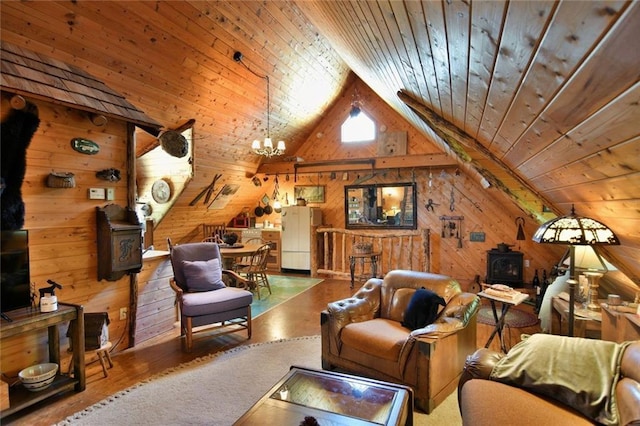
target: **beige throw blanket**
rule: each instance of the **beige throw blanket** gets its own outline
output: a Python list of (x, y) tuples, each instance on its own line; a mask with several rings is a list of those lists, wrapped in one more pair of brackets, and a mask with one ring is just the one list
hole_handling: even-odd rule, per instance
[(575, 409), (591, 419), (606, 425), (614, 425), (618, 423), (618, 416), (615, 395), (615, 387), (619, 378), (619, 366), (626, 344), (589, 339), (541, 334), (532, 335), (512, 348), (507, 355), (496, 364), (491, 373), (491, 379), (522, 388), (557, 400)]

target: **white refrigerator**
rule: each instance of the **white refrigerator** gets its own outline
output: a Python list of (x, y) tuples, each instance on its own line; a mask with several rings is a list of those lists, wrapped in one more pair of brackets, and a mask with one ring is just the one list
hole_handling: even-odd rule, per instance
[(286, 206), (282, 208), (281, 227), (282, 227), (281, 240), (281, 269), (285, 269), (305, 271), (310, 271), (311, 265), (311, 253), (312, 227), (321, 225), (322, 221), (321, 211), (318, 207), (300, 206)]

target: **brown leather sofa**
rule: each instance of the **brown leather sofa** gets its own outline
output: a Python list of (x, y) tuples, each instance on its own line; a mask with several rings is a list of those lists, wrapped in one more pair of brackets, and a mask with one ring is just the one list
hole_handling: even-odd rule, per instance
[[(413, 388), (416, 407), (429, 413), (456, 388), (466, 357), (476, 350), (476, 316), (479, 306), (479, 299), (475, 294), (462, 292), (459, 283), (454, 279), (443, 275), (403, 270), (390, 271), (383, 279), (371, 278), (350, 298), (330, 303), (325, 311), (321, 312), (322, 366), (326, 370), (336, 369), (380, 380), (404, 384)], [(401, 325), (408, 304), (416, 290), (423, 287), (431, 290), (444, 299), (446, 305), (432, 324), (412, 331)]]
[(463, 424), (476, 426), (517, 424), (522, 426), (533, 425), (591, 425), (595, 424), (630, 425), (640, 425), (640, 341), (619, 344), (597, 340), (537, 334), (527, 338), (536, 340), (529, 342), (521, 342), (505, 354), (481, 348), (469, 357), (459, 384), (458, 395)]

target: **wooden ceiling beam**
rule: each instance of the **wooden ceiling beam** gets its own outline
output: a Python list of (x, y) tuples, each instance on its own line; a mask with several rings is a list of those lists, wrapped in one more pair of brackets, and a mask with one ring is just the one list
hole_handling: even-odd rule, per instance
[(380, 157), (373, 159), (355, 159), (331, 160), (312, 162), (306, 162), (302, 161), (294, 162), (290, 162), (284, 161), (280, 162), (262, 163), (259, 167), (257, 173), (271, 175), (288, 173), (293, 174), (296, 170), (300, 173), (333, 172), (356, 171), (361, 170), (408, 169), (429, 168), (433, 167), (442, 168), (446, 168), (457, 167), (457, 161), (446, 154), (442, 153), (435, 153), (431, 154), (405, 155), (400, 156)]
[(542, 205), (552, 207), (552, 204), (516, 173), (512, 170), (483, 145), (453, 124), (442, 118), (425, 105), (402, 89), (396, 93), (400, 100), (415, 112), (464, 162), (470, 164), (493, 185), (502, 190), (526, 212), (540, 221), (549, 219), (542, 215)]

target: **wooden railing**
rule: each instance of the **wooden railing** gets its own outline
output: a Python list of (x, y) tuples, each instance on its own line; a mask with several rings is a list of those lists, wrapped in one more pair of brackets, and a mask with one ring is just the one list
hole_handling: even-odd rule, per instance
[[(314, 268), (316, 273), (346, 279), (350, 277), (349, 256), (354, 253), (353, 245), (360, 242), (373, 244), (373, 253), (380, 253), (377, 271), (379, 278), (392, 269), (404, 269), (426, 271), (430, 271), (430, 230), (402, 231), (398, 230), (372, 231), (350, 230), (339, 228), (317, 227), (316, 232), (316, 243), (317, 250)], [(356, 272), (358, 276), (371, 275), (371, 264), (363, 262), (356, 262)]]

